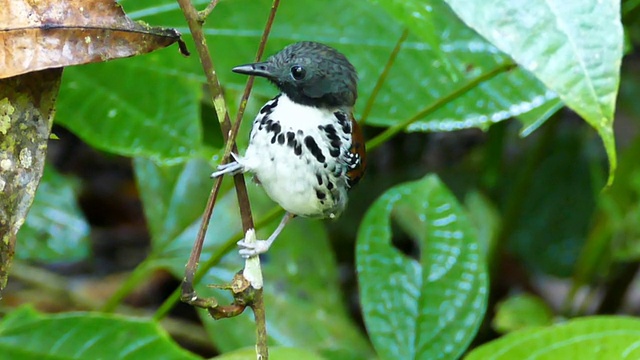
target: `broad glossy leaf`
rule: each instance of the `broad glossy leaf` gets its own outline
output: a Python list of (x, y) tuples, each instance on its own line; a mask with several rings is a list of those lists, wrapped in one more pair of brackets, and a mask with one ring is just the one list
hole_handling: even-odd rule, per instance
[[(88, 142), (98, 147), (123, 154), (150, 157), (163, 161), (179, 161), (208, 151), (202, 147), (197, 104), (201, 97), (200, 88), (205, 79), (196, 56), (185, 59), (169, 48), (149, 55), (95, 66), (69, 69), (61, 96), (62, 104), (58, 119)], [(368, 121), (371, 125), (388, 126), (405, 120), (443, 96), (457, 90), (469, 81), (503, 63), (506, 58), (458, 21), (446, 7), (439, 5), (436, 18), (440, 19), (430, 32), (415, 32), (405, 44), (375, 104), (374, 110)], [(282, 2), (265, 53), (271, 55), (289, 43), (302, 40), (320, 41), (336, 47), (345, 53), (357, 67), (361, 80), (357, 112), (362, 112), (365, 102), (405, 25), (406, 11), (401, 22), (388, 15), (381, 6), (362, 1), (332, 0), (320, 2), (305, 2), (303, 12), (297, 2)], [(556, 97), (527, 73), (516, 70), (498, 76), (437, 111), (432, 117), (415, 122), (408, 130), (452, 130), (470, 127), (486, 127), (493, 123), (543, 106)], [(208, 20), (205, 29), (216, 68), (229, 99), (234, 99), (246, 81), (246, 77), (230, 72), (231, 67), (253, 60), (271, 2), (267, 0), (236, 0), (220, 2)], [(120, 2), (130, 17), (143, 20), (149, 24), (176, 27), (184, 34), (189, 33), (177, 3), (170, 0), (126, 0)], [(262, 78), (256, 81), (255, 101), (261, 102), (278, 92)], [(207, 1), (195, 1), (196, 5), (203, 9)], [(434, 51), (433, 45), (439, 41), (440, 48)], [(184, 36), (193, 51), (189, 37)], [(333, 14), (327, 17), (316, 14)]]
[(509, 360), (513, 359), (530, 360), (583, 359), (605, 359), (628, 360), (640, 358), (640, 320), (628, 317), (601, 316), (575, 319), (562, 324), (543, 328), (528, 329), (509, 334), (499, 339), (481, 346), (470, 353), (464, 360)]
[(518, 115), (518, 120), (524, 125), (520, 132), (521, 136), (527, 136), (537, 129), (550, 117), (565, 105), (557, 98), (548, 101), (542, 105), (522, 114)]
[[(440, 98), (458, 91), (474, 79), (509, 63), (510, 59), (459, 20), (447, 5), (441, 0), (370, 0), (375, 4), (383, 8), (415, 35), (406, 42), (391, 73), (389, 81), (374, 108), (372, 120), (377, 124), (392, 124), (396, 121), (379, 119), (380, 114), (389, 113), (388, 120), (400, 116), (400, 120), (410, 117), (419, 109), (428, 107)], [(473, 127), (479, 127), (485, 129), (493, 123), (529, 113), (523, 132), (531, 133), (533, 124), (544, 122), (553, 112), (547, 111), (531, 112), (537, 109), (557, 109), (558, 101), (555, 94), (547, 89), (529, 73), (519, 69), (498, 74), (444, 106), (427, 118), (419, 120), (408, 128), (413, 131), (445, 131)]]
[(159, 52), (133, 58), (69, 68), (65, 73), (57, 108), (56, 121), (72, 131), (86, 142), (97, 148), (126, 156), (139, 156), (151, 158), (156, 161), (174, 163), (193, 157), (213, 154), (203, 145), (199, 109), (202, 89), (201, 82), (179, 71), (164, 68), (176, 60), (189, 61), (178, 54), (176, 49), (166, 49)]
[(142, 158), (136, 158), (134, 164), (135, 174), (154, 243), (161, 244), (174, 238), (201, 216), (207, 201), (208, 193), (213, 184), (213, 180), (209, 177), (213, 169), (205, 160), (195, 159), (183, 164), (175, 165), (160, 165), (150, 160)]
[(620, 77), (620, 68), (623, 51), (623, 31), (620, 16), (620, 2), (596, 0), (550, 0), (544, 1), (508, 0), (475, 1), (445, 0), (465, 22), (502, 51), (509, 55), (521, 66), (535, 75), (550, 89), (556, 92), (562, 101), (585, 119), (600, 135), (609, 156), (611, 175), (616, 167), (616, 156), (613, 129), (614, 112)]
[[(390, 189), (371, 206), (360, 227), (356, 252), (362, 309), (368, 332), (379, 356), (383, 359), (457, 359), (473, 338), (484, 316), (487, 293), (487, 277), (484, 260), (477, 237), (463, 210), (455, 198), (436, 176), (431, 175), (417, 181), (403, 184)], [(419, 249), (418, 259), (411, 258), (401, 252), (392, 245), (392, 238), (401, 235), (392, 233), (392, 218)]]
[(81, 260), (89, 254), (89, 244), (87, 240), (89, 233), (89, 225), (81, 211), (76, 199), (75, 182), (72, 178), (63, 176), (50, 166), (45, 166), (42, 178), (24, 226), (18, 234), (17, 257), (24, 259), (49, 262)]
[(40, 314), (29, 308), (22, 308), (12, 312), (0, 322), (0, 352), (4, 358), (16, 360), (45, 359), (59, 360), (68, 359), (92, 359), (109, 358), (126, 360), (141, 359), (197, 359), (200, 358), (179, 347), (157, 323), (144, 319), (94, 313), (66, 313), (51, 315)]
[[(137, 158), (134, 163), (138, 185), (140, 190), (148, 225), (151, 230), (152, 240), (152, 255), (154, 259), (154, 265), (171, 270), (176, 277), (184, 276), (184, 268), (198, 231), (204, 209), (214, 181), (209, 177), (213, 169), (206, 161), (197, 159), (178, 165), (159, 165), (149, 160)], [(234, 191), (229, 191), (228, 183), (222, 190), (217, 202), (205, 241), (205, 247), (201, 261), (205, 261), (223, 244), (240, 230), (240, 223)]]

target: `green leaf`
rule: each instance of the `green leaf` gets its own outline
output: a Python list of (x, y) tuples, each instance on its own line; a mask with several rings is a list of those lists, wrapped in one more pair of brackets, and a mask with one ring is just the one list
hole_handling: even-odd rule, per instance
[(505, 333), (530, 327), (551, 325), (553, 322), (553, 312), (546, 303), (539, 298), (535, 296), (527, 294), (521, 294), (512, 296), (497, 304), (496, 314), (492, 324), (494, 329), (501, 333)]
[(176, 237), (202, 215), (207, 199), (208, 192), (213, 187), (213, 180), (209, 179), (213, 169), (205, 160), (195, 159), (183, 164), (175, 165), (159, 165), (153, 161), (142, 158), (135, 158), (134, 163), (135, 175), (146, 215), (151, 232), (152, 241), (158, 245), (168, 242)]
[(518, 119), (524, 125), (520, 132), (521, 136), (525, 137), (537, 130), (549, 118), (565, 105), (557, 98), (548, 101), (544, 104), (529, 111), (518, 115)]
[[(388, 114), (386, 118), (372, 117), (372, 124), (391, 125), (399, 119), (412, 117), (419, 109), (428, 107), (447, 95), (460, 91), (465, 85), (483, 74), (487, 74), (509, 63), (510, 59), (460, 21), (442, 0), (370, 0), (374, 4), (383, 8), (399, 22), (411, 30), (414, 35), (404, 46), (385, 86), (374, 107), (373, 114)], [(409, 126), (408, 131), (448, 131), (474, 127), (485, 129), (492, 124), (542, 108), (549, 109), (549, 103), (558, 104), (557, 97), (529, 73), (520, 69), (501, 73), (489, 79), (440, 108), (427, 118), (420, 120)], [(554, 112), (540, 111), (536, 121), (542, 123)], [(381, 65), (385, 63), (385, 59), (379, 59)]]
[(542, 360), (575, 359), (587, 360), (614, 359), (619, 360), (640, 358), (640, 320), (628, 317), (602, 316), (581, 318), (557, 325), (544, 328), (530, 329), (511, 333), (499, 339), (481, 346), (470, 353), (464, 360), (496, 360), (501, 359), (508, 360), (515, 359), (526, 360), (530, 359)]
[[(184, 267), (188, 259), (200, 225), (202, 216), (213, 182), (210, 178), (213, 168), (203, 160), (194, 159), (180, 165), (159, 165), (152, 161), (137, 157), (133, 163), (148, 225), (151, 231), (153, 266), (167, 269), (180, 279), (184, 274)], [(240, 221), (234, 191), (229, 191), (229, 186), (225, 186), (218, 198), (206, 237), (201, 262), (208, 260), (214, 252), (219, 251), (221, 246), (240, 230)]]
[(613, 129), (614, 112), (620, 77), (620, 68), (623, 51), (623, 31), (620, 16), (620, 1), (582, 0), (553, 0), (533, 2), (525, 0), (501, 0), (481, 1), (445, 0), (461, 19), (502, 51), (508, 54), (521, 66), (532, 73), (550, 89), (556, 92), (562, 101), (581, 116), (599, 132), (610, 160), (610, 172), (609, 183), (611, 183), (616, 166), (616, 156)]
[[(302, 359), (307, 360), (323, 360), (324, 358), (306, 349), (299, 348), (269, 347), (269, 356), (274, 359), (283, 360), (298, 360)], [(256, 356), (255, 347), (250, 347), (239, 350), (223, 354), (212, 359), (216, 360), (242, 360), (251, 359)]]
[[(173, 163), (212, 152), (203, 144), (198, 107), (205, 78), (196, 56), (185, 59), (173, 48), (130, 59), (67, 69), (61, 93), (57, 120), (94, 146), (124, 155), (150, 157), (157, 161)], [(448, 8), (433, 2), (437, 9), (435, 25), (422, 30), (411, 27), (414, 34), (406, 42), (375, 103), (369, 123), (380, 126), (391, 126), (407, 119), (444, 96), (456, 91), (473, 79), (492, 70), (509, 60), (456, 19)], [(377, 5), (362, 1), (330, 0), (305, 3), (305, 12), (294, 2), (282, 2), (266, 50), (267, 56), (296, 41), (311, 40), (324, 42), (344, 52), (357, 67), (360, 77), (360, 99), (356, 111), (361, 113), (367, 98), (412, 13), (405, 11), (394, 18), (386, 14), (384, 1)], [(429, 118), (417, 121), (409, 127), (408, 131), (451, 130), (472, 127), (486, 128), (491, 124), (542, 106), (556, 97), (527, 72), (515, 70), (497, 76), (440, 109)], [(237, 0), (220, 2), (206, 24), (205, 31), (216, 69), (228, 100), (236, 99), (247, 78), (229, 71), (234, 66), (252, 61), (271, 5), (271, 0)], [(138, 0), (121, 3), (130, 17), (155, 25), (176, 27), (182, 32), (190, 48), (194, 49), (178, 5), (171, 0)], [(278, 93), (265, 79), (258, 79), (251, 104), (261, 103)], [(208, 1), (194, 2), (202, 9)], [(256, 112), (247, 112), (247, 117), (252, 118)], [(316, 14), (333, 14), (328, 17)]]
[(4, 358), (16, 360), (45, 359), (92, 359), (109, 358), (126, 360), (141, 359), (198, 359), (198, 357), (181, 348), (171, 340), (167, 333), (152, 321), (136, 318), (128, 318), (122, 316), (80, 312), (51, 315), (40, 314), (29, 308), (20, 308), (7, 315), (0, 324), (0, 351)]
[(27, 259), (46, 262), (73, 261), (86, 258), (89, 252), (88, 236), (90, 228), (78, 205), (76, 198), (76, 186), (75, 179), (61, 175), (50, 166), (45, 166), (43, 175), (25, 223), (18, 234), (17, 256), (22, 259)]
[(126, 156), (139, 156), (151, 158), (155, 161), (173, 163), (197, 156), (211, 155), (211, 151), (204, 148), (200, 120), (201, 82), (181, 72), (170, 70), (171, 64), (180, 61), (187, 61), (174, 49), (166, 49), (152, 54), (104, 63), (91, 64), (67, 69), (61, 89), (57, 107), (56, 121), (96, 148)]
[[(473, 338), (484, 315), (487, 297), (487, 277), (484, 260), (476, 234), (456, 199), (436, 176), (428, 176), (421, 180), (397, 186), (389, 190), (371, 206), (360, 227), (356, 252), (362, 309), (368, 332), (379, 356), (384, 359), (457, 359)], [(391, 218), (396, 219), (400, 227), (420, 247), (419, 260), (411, 259), (392, 246)]]

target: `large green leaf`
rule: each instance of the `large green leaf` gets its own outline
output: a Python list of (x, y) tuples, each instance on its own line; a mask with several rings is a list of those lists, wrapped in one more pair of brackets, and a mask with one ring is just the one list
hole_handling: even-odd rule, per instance
[(497, 47), (512, 57), (517, 63), (540, 79), (547, 87), (556, 92), (563, 101), (598, 131), (609, 156), (611, 175), (617, 167), (613, 129), (614, 110), (620, 77), (620, 68), (623, 51), (623, 31), (620, 16), (620, 1), (582, 0), (549, 0), (545, 1), (509, 0), (474, 1), (446, 0), (456, 13), (469, 25)]
[(167, 333), (154, 322), (142, 319), (94, 313), (67, 313), (52, 315), (39, 314), (30, 308), (22, 308), (12, 312), (0, 322), (0, 351), (2, 358), (15, 360), (48, 359), (56, 360), (71, 359), (120, 359), (124, 360), (143, 359), (198, 359), (198, 357), (181, 348), (171, 340)]
[[(205, 79), (197, 57), (184, 58), (174, 49), (167, 49), (147, 55), (103, 64), (71, 68), (65, 75), (60, 102), (58, 120), (94, 146), (121, 154), (150, 157), (162, 161), (177, 161), (209, 152), (203, 146), (197, 105), (202, 95), (200, 89)], [(405, 44), (378, 97), (368, 122), (373, 125), (388, 126), (407, 119), (444, 96), (460, 90), (469, 81), (493, 70), (508, 59), (457, 20), (450, 10), (434, 1), (437, 25), (425, 30), (412, 27), (413, 34)], [(390, 53), (411, 16), (406, 11), (393, 18), (386, 13), (383, 6), (363, 1), (332, 0), (305, 2), (303, 12), (297, 2), (281, 2), (266, 52), (270, 55), (289, 43), (302, 40), (317, 40), (337, 47), (349, 57), (359, 70), (361, 99), (356, 110), (361, 111)], [(532, 76), (520, 69), (500, 74), (440, 109), (429, 118), (418, 121), (409, 127), (409, 131), (450, 130), (471, 127), (486, 127), (493, 123), (557, 102), (554, 93), (548, 91)], [(237, 0), (220, 2), (208, 20), (205, 29), (218, 74), (230, 100), (235, 99), (247, 78), (230, 72), (233, 66), (253, 60), (271, 1), (267, 0)], [(184, 34), (189, 33), (177, 4), (171, 0), (126, 0), (120, 2), (131, 17), (151, 24), (176, 27)], [(277, 91), (263, 79), (257, 79), (256, 90), (261, 103)], [(196, 5), (203, 8), (208, 1), (196, 1)], [(548, 112), (540, 111), (541, 116), (548, 116)]]
[[(184, 274), (184, 268), (197, 234), (207, 199), (213, 183), (209, 176), (214, 169), (203, 160), (193, 159), (183, 164), (173, 165), (159, 165), (147, 159), (137, 158), (134, 163), (135, 172), (143, 203), (148, 226), (151, 231), (153, 266), (169, 269), (176, 277), (181, 278)], [(206, 238), (201, 262), (205, 261), (236, 233), (240, 230), (240, 221), (234, 191), (229, 191), (229, 186), (225, 186), (217, 202)]]
[(157, 161), (174, 162), (205, 154), (211, 154), (204, 146), (202, 140), (199, 105), (202, 89), (201, 82), (190, 75), (170, 68), (171, 64), (179, 61), (188, 62), (174, 49), (165, 49), (159, 52), (133, 58), (69, 68), (65, 73), (57, 106), (56, 121), (70, 130), (94, 147), (126, 156), (145, 156)]
[(161, 246), (175, 238), (202, 215), (207, 199), (208, 191), (212, 188), (213, 182), (210, 178), (213, 169), (205, 160), (195, 159), (183, 164), (175, 165), (159, 165), (153, 161), (142, 158), (136, 158), (134, 162), (135, 174), (143, 203), (154, 246)]
[(640, 320), (627, 317), (602, 316), (602, 317), (581, 318), (562, 324), (544, 328), (528, 329), (512, 333), (482, 346), (471, 352), (465, 359), (470, 360), (496, 360), (500, 359), (509, 360), (513, 359), (526, 360), (551, 360), (564, 359), (601, 360), (605, 359), (628, 360), (640, 358)]
[[(472, 227), (455, 198), (436, 176), (428, 176), (421, 180), (396, 186), (388, 191), (371, 206), (364, 219), (358, 235), (357, 260), (362, 308), (369, 335), (380, 357), (384, 359), (457, 359), (473, 338), (484, 316), (487, 293), (487, 277), (483, 255)], [(419, 247), (419, 260), (410, 258), (394, 248), (391, 219), (395, 219), (399, 226)]]
[(72, 178), (65, 177), (49, 166), (45, 166), (41, 181), (25, 223), (18, 234), (17, 257), (24, 259), (52, 262), (63, 261), (71, 261), (83, 259), (89, 254), (89, 248), (88, 237), (90, 228), (80, 209), (76, 199), (75, 185)]
[[(405, 118), (414, 113), (416, 109), (426, 107), (444, 96), (457, 91), (469, 82), (482, 74), (488, 73), (510, 62), (509, 58), (465, 25), (442, 0), (369, 0), (385, 9), (401, 23), (408, 27), (417, 38), (409, 41), (403, 49), (390, 77), (387, 91), (382, 93), (372, 113), (388, 114)], [(544, 122), (558, 107), (559, 101), (554, 93), (548, 90), (528, 72), (517, 69), (493, 77), (437, 111), (428, 118), (416, 122), (408, 128), (413, 131), (428, 130), (445, 131), (473, 127), (488, 128), (492, 123), (527, 114), (523, 133), (528, 134)], [(384, 108), (394, 109), (396, 104), (399, 112), (385, 112)], [(411, 103), (399, 99), (412, 98)], [(387, 119), (383, 124), (394, 124)]]

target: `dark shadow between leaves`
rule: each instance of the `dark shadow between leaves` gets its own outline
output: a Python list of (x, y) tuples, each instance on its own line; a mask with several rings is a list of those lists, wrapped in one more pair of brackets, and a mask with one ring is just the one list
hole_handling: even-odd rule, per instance
[(420, 263), (420, 242), (425, 233), (424, 223), (419, 218), (415, 211), (406, 205), (396, 204), (391, 212), (391, 224), (392, 238), (391, 243), (399, 252)]

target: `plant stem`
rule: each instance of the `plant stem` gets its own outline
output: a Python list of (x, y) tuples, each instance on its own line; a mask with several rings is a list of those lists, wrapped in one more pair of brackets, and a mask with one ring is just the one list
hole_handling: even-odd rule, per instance
[[(231, 126), (229, 116), (223, 94), (212, 59), (211, 59), (205, 36), (202, 27), (204, 19), (200, 17), (196, 10), (189, 0), (176, 0), (182, 10), (194, 40), (197, 52), (205, 74), (212, 98), (212, 102), (214, 106), (223, 136), (226, 140)], [(203, 245), (204, 239), (217, 197), (222, 178), (216, 180), (209, 197), (204, 213), (202, 223), (200, 228), (185, 269), (185, 277), (183, 281), (183, 296), (190, 298), (196, 298), (194, 287), (194, 278)], [(236, 190), (239, 195), (242, 191), (246, 194), (246, 186), (243, 187), (244, 182), (241, 176), (240, 180), (236, 182)], [(238, 195), (239, 200), (242, 197)]]
[(509, 63), (497, 67), (486, 73), (482, 74), (450, 93), (440, 98), (420, 111), (412, 117), (388, 128), (380, 134), (367, 142), (366, 146), (367, 150), (372, 150), (381, 145), (400, 132), (404, 131), (408, 126), (421, 119), (427, 116), (476, 87), (480, 84), (500, 74), (516, 68), (515, 64)]
[[(211, 12), (217, 3), (213, 1), (202, 14), (198, 14), (189, 0), (177, 0), (184, 14), (195, 42), (197, 51), (201, 61), (213, 99), (213, 103), (221, 126), (221, 131), (226, 142), (225, 152), (223, 158), (223, 163), (228, 161), (231, 151), (237, 152), (235, 141), (242, 117), (253, 83), (253, 78), (248, 79), (238, 115), (238, 119), (231, 130), (231, 123), (224, 99), (222, 89), (218, 80), (202, 28), (207, 12)], [(198, 299), (194, 286), (196, 272), (204, 241), (205, 236), (222, 180), (221, 176), (216, 181), (211, 192), (204, 214), (201, 226), (186, 267), (182, 288), (181, 298), (194, 304)], [(243, 175), (238, 173), (234, 178), (244, 233), (254, 228), (250, 204)], [(268, 352), (266, 340), (266, 323), (256, 316), (256, 323), (258, 336), (256, 350), (259, 359), (268, 359)], [(260, 43), (256, 58), (258, 60), (262, 55), (280, 0), (274, 0)], [(253, 310), (264, 314), (264, 303), (260, 302), (255, 305), (251, 304)], [(206, 301), (202, 303), (217, 304), (217, 301), (210, 302)], [(256, 289), (259, 294), (261, 299), (262, 289)], [(261, 309), (254, 307), (259, 305)]]
[(392, 51), (386, 64), (382, 72), (378, 78), (376, 83), (369, 97), (366, 102), (364, 110), (359, 121), (361, 124), (365, 124), (372, 109), (378, 94), (382, 87), (385, 82), (389, 72), (392, 67), (403, 44), (407, 38), (409, 33), (408, 29), (405, 28)]
[[(222, 257), (234, 249), (238, 240), (242, 239), (244, 232), (238, 232), (229, 238), (216, 252), (212, 254), (211, 258), (204, 263), (200, 264), (198, 271), (195, 276), (194, 280), (197, 284), (211, 268), (219, 263)], [(153, 317), (156, 321), (163, 319), (180, 299), (181, 288), (177, 287), (174, 291), (161, 305), (155, 313)], [(260, 228), (273, 221), (281, 217), (284, 211), (279, 207), (276, 206), (269, 211), (264, 217), (256, 222), (256, 228)]]
[(150, 254), (145, 260), (136, 267), (123, 283), (110, 297), (100, 310), (103, 312), (110, 313), (115, 311), (122, 302), (124, 298), (146, 278), (153, 270), (149, 265), (155, 258), (154, 254)]

